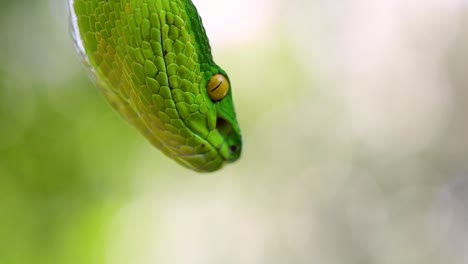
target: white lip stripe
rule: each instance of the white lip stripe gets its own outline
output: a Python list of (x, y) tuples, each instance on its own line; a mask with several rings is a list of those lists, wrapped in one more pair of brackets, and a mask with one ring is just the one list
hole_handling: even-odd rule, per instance
[(77, 51), (83, 63), (86, 67), (86, 69), (91, 80), (92, 80), (96, 83), (99, 81), (97, 77), (95, 69), (91, 65), (88, 57), (85, 50), (83, 41), (81, 37), (78, 23), (78, 19), (74, 9), (74, 4), (75, 0), (69, 0), (70, 19), (70, 29), (72, 36), (75, 48)]
[(86, 54), (80, 33), (78, 25), (78, 19), (75, 12), (74, 7), (74, 0), (69, 0), (70, 19), (70, 23), (71, 31), (74, 42), (76, 48), (79, 52), (82, 58), (82, 60), (83, 58), (88, 65), (89, 63), (88, 58)]

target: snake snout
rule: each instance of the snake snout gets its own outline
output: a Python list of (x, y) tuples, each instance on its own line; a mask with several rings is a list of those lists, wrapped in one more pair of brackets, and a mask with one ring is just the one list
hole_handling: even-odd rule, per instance
[(230, 122), (223, 118), (219, 117), (217, 119), (216, 128), (221, 135), (223, 137), (224, 141), (220, 147), (220, 151), (226, 161), (230, 162), (234, 162), (240, 157), (242, 148), (241, 138), (240, 134), (236, 132), (236, 131)]

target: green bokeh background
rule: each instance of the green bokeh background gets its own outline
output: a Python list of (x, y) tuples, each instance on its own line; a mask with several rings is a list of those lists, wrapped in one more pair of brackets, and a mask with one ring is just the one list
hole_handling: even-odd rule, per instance
[[(265, 13), (266, 24), (244, 38), (232, 39), (212, 38), (215, 58), (229, 73), (233, 82), (234, 95), (245, 144), (242, 160), (214, 174), (197, 174), (180, 167), (153, 148), (111, 109), (93, 86), (73, 49), (68, 27), (66, 3), (58, 0), (24, 1), (0, 1), (0, 263), (81, 263), (204, 263), (467, 263), (468, 175), (468, 91), (468, 32), (468, 6), (461, 1), (438, 2), (398, 1), (390, 19), (380, 14), (386, 7), (379, 8), (365, 0), (344, 4), (321, 1), (254, 1), (251, 7)], [(216, 31), (220, 23), (207, 23), (208, 33)], [(202, 9), (202, 15), (207, 22), (211, 12)], [(238, 16), (227, 16), (226, 21), (233, 21)]]

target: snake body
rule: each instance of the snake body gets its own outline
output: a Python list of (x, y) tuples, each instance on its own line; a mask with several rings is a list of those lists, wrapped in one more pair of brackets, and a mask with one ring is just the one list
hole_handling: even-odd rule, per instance
[(226, 72), (214, 63), (209, 42), (197, 10), (190, 0), (70, 0), (72, 30), (76, 48), (86, 63), (97, 86), (107, 100), (127, 121), (135, 127), (156, 147), (169, 157), (184, 166), (199, 172), (208, 172), (218, 170), (225, 163), (237, 160), (240, 156), (242, 145), (241, 135), (234, 108), (229, 78)]

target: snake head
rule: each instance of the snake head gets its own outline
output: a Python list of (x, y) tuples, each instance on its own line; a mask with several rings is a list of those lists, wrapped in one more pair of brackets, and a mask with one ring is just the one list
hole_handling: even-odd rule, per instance
[(73, 38), (77, 49), (97, 86), (107, 100), (118, 113), (141, 132), (152, 144), (178, 163), (193, 170), (201, 172), (209, 172), (217, 170), (227, 163), (235, 161), (240, 157), (242, 146), (241, 134), (236, 118), (229, 78), (226, 73), (214, 63), (209, 42), (197, 11), (191, 0), (147, 0), (143, 1), (93, 0), (69, 0)]

